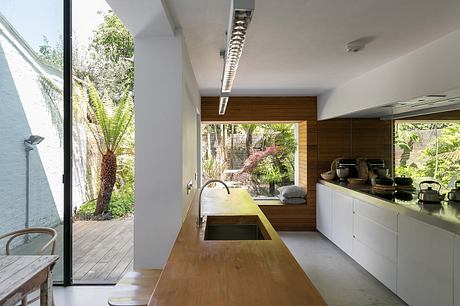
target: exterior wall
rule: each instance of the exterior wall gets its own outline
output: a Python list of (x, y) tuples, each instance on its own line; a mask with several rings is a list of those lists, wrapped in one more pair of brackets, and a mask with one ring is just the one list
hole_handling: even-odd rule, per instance
[[(0, 234), (25, 227), (26, 189), (26, 157), (23, 141), (32, 134), (43, 136), (45, 139), (30, 152), (30, 159), (29, 226), (53, 227), (61, 223), (63, 215), (63, 186), (62, 182), (63, 168), (63, 109), (62, 96), (52, 91), (47, 91), (40, 80), (43, 75), (52, 80), (57, 86), (62, 87), (61, 76), (56, 72), (40, 64), (30, 50), (16, 40), (20, 38), (13, 35), (0, 22), (0, 141), (2, 148), (0, 155), (0, 167), (2, 175), (0, 179), (0, 209), (2, 213), (0, 217)], [(86, 139), (81, 126), (76, 126), (74, 133), (74, 142), (79, 144), (74, 161), (74, 166), (78, 163), (82, 165), (86, 164)], [(75, 166), (76, 170), (74, 177), (74, 203), (80, 203), (84, 200), (85, 182), (85, 168)]]
[(39, 75), (33, 67), (4, 36), (0, 36), (1, 49), (0, 54), (0, 112), (2, 116), (0, 122), (0, 142), (3, 147), (0, 154), (0, 167), (3, 173), (0, 186), (0, 191), (2, 218), (0, 225), (0, 232), (5, 232), (17, 229), (23, 228), (25, 223), (26, 179), (26, 158), (23, 141), (32, 134), (37, 134), (46, 138), (30, 154), (30, 226), (54, 226), (58, 224), (62, 215), (62, 208), (63, 190), (61, 181), (63, 160), (61, 132), (62, 120), (60, 116), (60, 110), (54, 112), (47, 107), (47, 102), (40, 88)]

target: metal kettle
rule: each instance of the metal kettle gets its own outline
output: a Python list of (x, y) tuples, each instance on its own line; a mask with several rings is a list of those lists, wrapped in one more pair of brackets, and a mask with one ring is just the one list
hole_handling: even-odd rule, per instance
[(459, 202), (460, 202), (460, 180), (455, 182), (455, 188), (451, 190), (448, 194), (448, 199), (452, 201)]
[[(422, 181), (419, 185), (420, 190), (418, 194), (418, 198), (420, 201), (427, 202), (439, 202), (443, 200), (445, 196), (445, 194), (440, 195), (441, 185), (441, 184), (436, 181), (431, 181), (427, 180), (429, 181)], [(424, 189), (423, 190), (422, 185), (436, 185), (438, 186), (437, 190), (433, 189), (433, 186), (428, 186)]]

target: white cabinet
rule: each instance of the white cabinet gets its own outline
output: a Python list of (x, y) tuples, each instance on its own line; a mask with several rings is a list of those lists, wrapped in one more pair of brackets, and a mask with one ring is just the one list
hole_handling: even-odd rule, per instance
[(460, 236), (456, 235), (454, 239), (454, 305), (456, 306), (460, 306)]
[(316, 216), (317, 228), (319, 232), (320, 232), (329, 239), (332, 239), (332, 190), (329, 188), (321, 184), (317, 184), (317, 199)]
[(397, 294), (406, 302), (411, 305), (424, 306), (430, 306), (435, 305), (439, 306), (448, 305), (453, 305), (453, 298), (454, 294), (453, 289), (454, 284), (453, 275), (454, 234), (448, 232), (406, 216), (398, 215), (398, 252), (397, 275)]
[(386, 209), (382, 208), (354, 199), (353, 234), (353, 259), (357, 262), (392, 291), (396, 293), (397, 267), (397, 213)]
[(346, 253), (350, 256), (352, 256), (353, 234), (353, 198), (345, 195), (337, 191), (332, 191), (332, 241)]

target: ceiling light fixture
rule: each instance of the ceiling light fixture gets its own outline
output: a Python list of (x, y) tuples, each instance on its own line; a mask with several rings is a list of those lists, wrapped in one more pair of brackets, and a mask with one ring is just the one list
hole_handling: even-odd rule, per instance
[(219, 108), (219, 115), (224, 115), (227, 105), (229, 97), (230, 96), (226, 95), (222, 94), (220, 97)]
[(232, 89), (233, 83), (235, 77), (245, 40), (248, 27), (252, 17), (255, 6), (255, 0), (231, 0), (231, 11), (227, 33), (227, 41), (224, 56), (224, 67), (222, 79), (221, 94), (219, 108), (219, 114), (222, 115), (225, 113), (226, 106), (228, 102), (229, 96), (228, 96)]

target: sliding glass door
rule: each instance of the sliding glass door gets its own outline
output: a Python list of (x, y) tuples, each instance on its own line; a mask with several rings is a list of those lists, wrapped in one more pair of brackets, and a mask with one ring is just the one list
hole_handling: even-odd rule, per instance
[[(64, 165), (70, 161), (64, 157), (69, 156), (68, 145), (70, 141), (65, 125), (68, 124), (70, 108), (64, 104), (65, 95), (69, 103), (70, 88), (65, 82), (69, 79), (64, 77), (64, 40), (69, 38), (64, 31), (64, 0), (1, 0), (0, 5), (0, 141), (2, 148), (0, 155), (0, 168), (2, 174), (0, 178), (0, 234), (30, 227), (52, 227), (58, 232), (56, 252), (61, 257), (54, 270), (55, 281), (64, 281), (64, 237), (68, 227), (64, 231), (64, 223), (70, 224), (70, 216), (65, 204), (70, 198), (70, 190), (63, 181)], [(35, 254), (45, 237), (31, 236), (14, 240), (12, 253), (23, 254)], [(0, 240), (0, 253), (4, 252), (5, 242)]]

